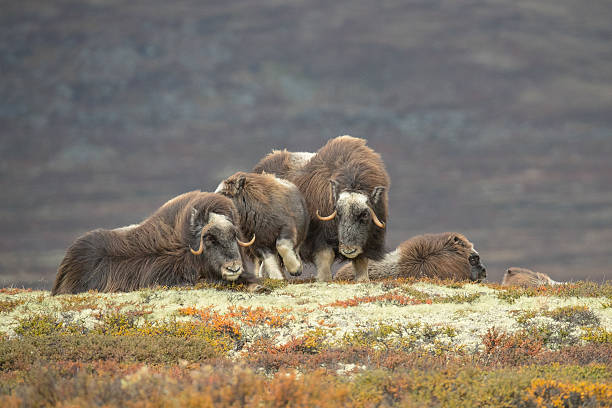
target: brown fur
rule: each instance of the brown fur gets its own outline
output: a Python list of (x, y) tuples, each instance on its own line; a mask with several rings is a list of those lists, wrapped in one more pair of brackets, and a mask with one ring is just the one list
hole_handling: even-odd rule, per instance
[[(368, 274), (371, 279), (376, 279), (406, 277), (413, 277), (418, 278), (423, 277), (443, 279), (464, 280), (470, 279), (471, 266), (468, 260), (473, 253), (473, 245), (464, 235), (454, 232), (447, 233), (418, 235), (400, 244), (395, 251), (388, 254), (380, 262), (370, 262), (368, 266)], [(353, 280), (355, 275), (352, 265), (348, 264), (341, 268), (336, 274), (335, 280)]]
[[(207, 269), (202, 262), (202, 258), (190, 253), (190, 246), (197, 249), (197, 242), (194, 242), (190, 219), (193, 209), (225, 215), (236, 225), (237, 219), (235, 208), (229, 199), (217, 194), (194, 191), (179, 196), (169, 201), (143, 222), (133, 228), (111, 230), (99, 229), (87, 233), (76, 240), (68, 249), (65, 257), (59, 267), (52, 294), (77, 293), (92, 289), (104, 292), (128, 291), (155, 285), (191, 285), (202, 279), (215, 281), (222, 280), (217, 272)], [(255, 281), (245, 270), (239, 279), (242, 283)]]
[(253, 173), (265, 173), (274, 174), (278, 177), (284, 179), (290, 179), (295, 172), (304, 166), (305, 163), (296, 162), (294, 159), (294, 153), (290, 152), (285, 149), (282, 150), (274, 150), (260, 161), (253, 169)]
[(525, 268), (511, 267), (505, 273), (501, 285), (504, 286), (536, 286), (557, 284), (560, 282), (555, 282), (547, 275), (543, 273), (535, 272)]
[[(339, 191), (361, 192), (369, 196), (375, 187), (380, 186), (389, 187), (390, 181), (383, 162), (380, 155), (367, 146), (365, 140), (348, 136), (342, 136), (333, 139), (317, 151), (316, 155), (302, 165), (296, 166), (291, 159), (291, 153), (286, 151), (277, 151), (267, 156), (255, 166), (254, 171), (263, 171), (280, 175), (296, 184), (306, 201), (310, 218), (308, 237), (301, 250), (302, 257), (309, 262), (313, 262), (313, 256), (321, 247), (330, 246), (334, 249), (337, 258), (342, 259), (338, 251), (338, 235), (336, 222), (322, 222), (315, 217), (318, 209), (320, 214), (327, 215), (333, 212), (335, 204), (332, 200), (330, 179), (337, 180)], [(380, 259), (384, 254), (385, 229), (372, 228), (365, 247), (362, 256), (371, 259)], [(387, 204), (387, 194), (385, 190), (382, 200), (373, 209), (380, 221), (386, 222), (388, 213)]]
[(276, 243), (278, 239), (289, 239), (298, 249), (306, 237), (309, 220), (304, 199), (296, 186), (289, 182), (281, 183), (273, 174), (261, 174), (238, 172), (223, 181), (223, 188), (218, 192), (232, 199), (237, 209), (243, 234), (248, 239), (255, 235), (256, 239), (254, 244), (248, 248), (247, 253), (252, 259), (256, 257), (261, 258), (261, 251), (266, 250), (276, 254)]

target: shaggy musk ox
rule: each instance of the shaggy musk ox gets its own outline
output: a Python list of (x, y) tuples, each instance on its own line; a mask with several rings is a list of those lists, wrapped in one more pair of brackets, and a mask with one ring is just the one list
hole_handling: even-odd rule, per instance
[[(402, 243), (394, 251), (389, 253), (379, 262), (371, 262), (368, 267), (369, 276), (375, 279), (404, 277), (423, 277), (445, 279), (480, 281), (486, 277), (486, 270), (472, 244), (465, 236), (459, 233), (450, 232), (446, 233), (418, 235)], [(335, 280), (352, 280), (356, 274), (350, 265), (346, 265), (337, 272)]]
[(530, 286), (553, 285), (561, 284), (562, 282), (553, 281), (547, 274), (532, 271), (528, 269), (516, 267), (509, 267), (505, 273), (501, 285), (504, 286)]
[(239, 240), (241, 236), (236, 226), (238, 221), (235, 208), (231, 200), (218, 194), (193, 191), (174, 198), (166, 203), (152, 215), (140, 224), (111, 230), (98, 229), (87, 233), (76, 240), (69, 248), (59, 268), (52, 294), (77, 293), (92, 289), (105, 292), (128, 291), (155, 285), (193, 285), (199, 280), (217, 281), (222, 280), (249, 284), (251, 290), (259, 290), (255, 277), (244, 270), (242, 255), (238, 245), (248, 245)]
[(291, 275), (296, 276), (300, 275), (302, 271), (302, 264), (298, 255), (300, 246), (306, 237), (309, 219), (305, 201), (296, 186), (290, 182), (278, 178), (271, 174), (261, 174), (238, 172), (221, 182), (216, 191), (232, 200), (237, 209), (240, 221), (240, 226), (244, 236), (254, 237), (254, 243), (246, 253), (256, 262), (256, 272), (259, 277), (266, 276), (276, 279), (285, 279), (278, 262), (279, 254), (282, 259), (284, 266)]
[(385, 224), (387, 217), (387, 191), (390, 184), (388, 175), (380, 155), (367, 146), (365, 140), (346, 136), (341, 136), (331, 140), (314, 154), (276, 151), (265, 157), (255, 166), (254, 171), (272, 173), (289, 180), (296, 185), (305, 198), (310, 218), (310, 223), (307, 238), (302, 247), (301, 254), (304, 260), (314, 263), (317, 269), (317, 279), (321, 281), (331, 281), (331, 266), (335, 259), (343, 260), (350, 259), (357, 273), (356, 279), (360, 281), (368, 280), (368, 259), (379, 260), (384, 254)]

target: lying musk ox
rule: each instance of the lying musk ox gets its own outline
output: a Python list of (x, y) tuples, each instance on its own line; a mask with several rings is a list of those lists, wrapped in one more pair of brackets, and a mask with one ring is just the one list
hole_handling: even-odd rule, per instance
[(553, 281), (547, 274), (532, 271), (528, 269), (515, 267), (509, 267), (505, 273), (501, 285), (504, 286), (530, 286), (553, 285), (561, 284), (562, 282)]
[[(370, 262), (368, 269), (369, 277), (375, 279), (405, 277), (423, 277), (445, 279), (480, 281), (486, 277), (486, 270), (472, 244), (465, 236), (459, 233), (451, 232), (450, 233), (430, 234), (416, 236), (402, 243), (393, 251), (387, 254), (380, 262)], [(352, 280), (356, 274), (350, 265), (346, 265), (337, 272), (335, 280)]]
[(193, 285), (199, 280), (217, 281), (222, 280), (249, 284), (250, 289), (257, 290), (256, 278), (244, 270), (242, 255), (238, 245), (249, 245), (239, 240), (241, 234), (236, 227), (238, 219), (235, 208), (230, 199), (217, 194), (193, 191), (181, 195), (169, 201), (140, 224), (111, 230), (98, 229), (87, 233), (76, 240), (69, 248), (59, 268), (51, 295), (83, 292), (91, 289), (106, 292), (128, 291), (155, 285)]
[(309, 219), (305, 201), (296, 186), (290, 182), (278, 178), (271, 174), (261, 174), (238, 172), (221, 182), (216, 191), (232, 200), (238, 211), (242, 233), (248, 237), (254, 237), (254, 243), (246, 253), (256, 262), (256, 272), (258, 277), (266, 276), (276, 279), (284, 279), (278, 260), (279, 254), (287, 271), (294, 276), (300, 275), (302, 271), (302, 264), (298, 254), (300, 246), (306, 237)]
[(384, 254), (385, 225), (387, 218), (387, 192), (390, 182), (380, 155), (367, 146), (365, 140), (346, 136), (341, 136), (331, 140), (314, 154), (276, 151), (264, 158), (255, 166), (254, 171), (274, 173), (293, 182), (302, 193), (306, 201), (310, 218), (310, 223), (307, 238), (302, 246), (301, 255), (304, 260), (314, 263), (317, 269), (317, 279), (321, 281), (331, 281), (331, 266), (334, 261), (350, 259), (357, 273), (356, 279), (360, 281), (368, 280), (368, 260), (380, 260)]

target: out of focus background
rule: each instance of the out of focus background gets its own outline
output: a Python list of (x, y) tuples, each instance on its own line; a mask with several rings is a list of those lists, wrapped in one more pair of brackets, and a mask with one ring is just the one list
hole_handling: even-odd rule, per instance
[(274, 148), (314, 152), (330, 138), (344, 134), (364, 138), (384, 158), (392, 181), (387, 243), (389, 248), (416, 234), (454, 230), (463, 232), (474, 242), (488, 268), (489, 281), (499, 281), (507, 266), (522, 266), (548, 273), (556, 280), (612, 279), (612, 4), (607, 0), (576, 1), (566, 0), (470, 1), (446, 0), (226, 1), (2, 0), (0, 9), (0, 284), (50, 289), (66, 247), (80, 234), (98, 227), (113, 228), (141, 221), (171, 197), (194, 189), (213, 190), (222, 178), (250, 167)]

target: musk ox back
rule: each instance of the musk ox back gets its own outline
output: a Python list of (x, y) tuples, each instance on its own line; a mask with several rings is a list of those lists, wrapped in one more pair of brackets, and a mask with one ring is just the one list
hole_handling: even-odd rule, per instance
[(255, 278), (244, 270), (241, 252), (238, 247), (240, 235), (236, 227), (237, 221), (236, 211), (230, 199), (217, 194), (192, 191), (172, 199), (140, 224), (111, 230), (98, 229), (87, 233), (76, 240), (68, 249), (58, 271), (52, 294), (75, 293), (91, 290), (107, 292), (128, 291), (155, 285), (193, 285), (199, 280), (217, 281), (221, 280), (254, 283)]
[(254, 244), (248, 249), (247, 253), (256, 263), (256, 273), (260, 278), (263, 274), (276, 279), (284, 278), (278, 262), (278, 256), (280, 256), (287, 271), (294, 276), (300, 275), (302, 270), (302, 264), (298, 254), (300, 246), (306, 237), (309, 219), (305, 201), (296, 186), (287, 180), (280, 179), (271, 174), (261, 174), (238, 172), (221, 182), (216, 192), (221, 194), (231, 199), (236, 207), (239, 216), (241, 230), (245, 237), (254, 237)]
[(345, 135), (331, 140), (312, 156), (307, 156), (304, 161), (296, 160), (296, 154), (284, 151), (273, 153), (265, 158), (255, 167), (255, 171), (264, 171), (282, 175), (296, 185), (305, 198), (310, 218), (309, 232), (301, 252), (303, 259), (316, 264), (318, 280), (331, 281), (331, 265), (335, 259), (342, 260), (351, 259), (356, 270), (358, 280), (368, 280), (367, 265), (369, 259), (379, 260), (384, 254), (385, 225), (387, 218), (387, 192), (390, 182), (380, 155), (367, 146), (365, 140)]
[(547, 274), (532, 271), (528, 269), (516, 267), (509, 267), (506, 271), (502, 280), (501, 286), (531, 286), (552, 285), (556, 285), (562, 283), (552, 280)]
[[(389, 253), (380, 262), (370, 262), (368, 269), (369, 276), (374, 279), (405, 277), (423, 277), (444, 279), (480, 281), (486, 277), (486, 270), (472, 244), (464, 235), (454, 232), (435, 234), (428, 234), (416, 236), (400, 244), (397, 249)], [(335, 277), (336, 280), (353, 280), (355, 273), (350, 265), (346, 265), (338, 271)]]
[(253, 169), (253, 173), (266, 173), (273, 174), (282, 179), (289, 179), (294, 176), (296, 171), (304, 167), (304, 165), (316, 154), (309, 152), (290, 152), (285, 149), (281, 150), (274, 150), (260, 161)]

